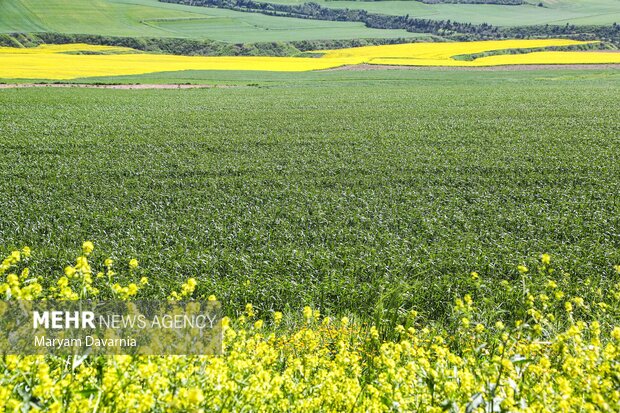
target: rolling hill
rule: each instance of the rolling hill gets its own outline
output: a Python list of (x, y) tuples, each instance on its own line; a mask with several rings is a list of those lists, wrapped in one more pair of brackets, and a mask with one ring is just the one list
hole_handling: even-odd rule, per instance
[(368, 28), (357, 22), (339, 22), (277, 17), (222, 9), (186, 6), (159, 2), (155, 0), (82, 0), (78, 2), (69, 0), (1, 0), (0, 5), (0, 33), (25, 32), (53, 32), (77, 34), (94, 34), (108, 36), (139, 36), (208, 39), (236, 43), (334, 39), (415, 37), (419, 35), (402, 30), (384, 30)]
[[(521, 5), (469, 4), (444, 3), (436, 4), (428, 4), (413, 0), (357, 1), (345, 0), (312, 0), (324, 7), (343, 9), (362, 9), (370, 12), (391, 15), (408, 15), (412, 17), (436, 20), (449, 20), (477, 24), (486, 23), (498, 26), (517, 26), (546, 24), (563, 25), (568, 23), (578, 25), (604, 25), (616, 22), (620, 23), (620, 0), (558, 0), (534, 1)], [(309, 0), (268, 0), (272, 3), (287, 4), (302, 4)], [(542, 7), (538, 6), (541, 2)]]

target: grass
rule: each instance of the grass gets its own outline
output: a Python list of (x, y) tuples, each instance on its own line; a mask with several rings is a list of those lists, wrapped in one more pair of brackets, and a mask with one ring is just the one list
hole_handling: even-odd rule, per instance
[(169, 37), (218, 40), (233, 43), (308, 40), (408, 37), (419, 37), (420, 35), (402, 30), (384, 30), (367, 28), (361, 23), (320, 21), (277, 17), (212, 8), (185, 6), (159, 2), (155, 0), (87, 0), (78, 2), (66, 0), (10, 0), (0, 3), (0, 33), (15, 32), (54, 32), (80, 34), (93, 34), (109, 36), (136, 36)]
[[(580, 0), (559, 0), (543, 1), (546, 7), (537, 7), (538, 1), (519, 6), (509, 6), (481, 4), (425, 4), (417, 1), (409, 0), (363, 1), (317, 0), (316, 2), (325, 7), (338, 8), (361, 9), (372, 12), (390, 15), (403, 15), (407, 14), (412, 17), (437, 20), (448, 20), (478, 24), (485, 23), (501, 26), (519, 26), (541, 24), (554, 24), (563, 25), (567, 23), (579, 25), (605, 25), (620, 21), (620, 3), (616, 0), (594, 0), (585, 2)], [(273, 3), (290, 4), (302, 4), (307, 0), (269, 0)]]
[[(370, 318), (378, 308), (418, 307), (428, 318), (441, 319), (473, 270), (486, 280), (518, 280), (517, 264), (531, 264), (544, 252), (551, 254), (556, 265), (570, 272), (571, 285), (578, 290), (583, 277), (598, 276), (603, 284), (614, 279), (613, 265), (620, 263), (618, 124), (618, 71), (469, 72), (422, 70), (291, 74), (207, 73), (164, 74), (121, 78), (118, 82), (178, 80), (260, 85), (208, 90), (127, 91), (74, 89), (0, 90), (0, 193), (0, 238), (4, 249), (29, 245), (38, 255), (31, 269), (36, 274), (50, 274), (71, 263), (83, 240), (92, 240), (98, 246), (92, 259), (137, 257), (153, 284), (150, 294), (156, 295), (192, 275), (199, 280), (199, 294), (215, 294), (231, 308), (241, 308), (249, 301), (262, 310), (313, 305), (328, 314), (351, 313)], [(492, 289), (481, 305), (495, 309), (501, 302)]]
[[(83, 78), (72, 80), (68, 83), (135, 84), (139, 83), (154, 84), (213, 84), (246, 86), (271, 87), (342, 86), (353, 86), (360, 82), (368, 86), (390, 84), (396, 86), (411, 86), (412, 82), (428, 81), (444, 83), (454, 82), (481, 81), (481, 74), (476, 71), (460, 71), (454, 74), (454, 69), (446, 68), (422, 68), (418, 70), (387, 70), (299, 72), (295, 73), (279, 72), (235, 71), (186, 71), (151, 73), (142, 75)], [(620, 72), (612, 68), (605, 70), (580, 70), (556, 68), (552, 70), (537, 70), (532, 73), (518, 70), (510, 71), (493, 71), (484, 73), (484, 79), (494, 82), (526, 82), (534, 79), (540, 81), (557, 81), (598, 80), (614, 84), (620, 80)], [(2, 79), (6, 83), (19, 83), (20, 79)]]

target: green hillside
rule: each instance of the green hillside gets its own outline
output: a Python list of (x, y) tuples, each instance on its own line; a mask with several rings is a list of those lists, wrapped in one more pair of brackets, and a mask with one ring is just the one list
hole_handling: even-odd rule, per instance
[[(313, 0), (324, 7), (336, 8), (363, 9), (371, 12), (392, 15), (404, 15), (408, 14), (412, 17), (439, 20), (448, 20), (463, 22), (469, 22), (477, 24), (486, 23), (501, 26), (513, 26), (547, 24), (557, 24), (562, 25), (567, 23), (579, 25), (604, 24), (620, 23), (620, 0), (552, 0), (542, 1), (544, 7), (536, 6), (541, 1), (532, 1), (528, 4), (515, 6), (480, 4), (427, 4), (412, 0), (394, 1), (390, 0), (382, 1), (361, 1)], [(302, 4), (309, 0), (269, 0), (269, 2), (284, 4)]]
[(184, 6), (158, 2), (157, 0), (80, 0), (79, 2), (67, 0), (1, 0), (0, 5), (0, 32), (40, 32), (44, 31), (66, 33), (99, 34), (109, 36), (135, 36), (172, 37), (217, 40), (236, 43), (247, 42), (286, 41), (334, 39), (413, 37), (417, 35), (403, 30), (383, 30), (367, 28), (361, 23), (322, 21), (276, 17), (253, 13), (247, 13), (221, 9)]
[[(161, 2), (157, 0), (84, 0), (79, 2), (66, 0), (1, 0), (0, 5), (0, 33), (25, 32), (53, 32), (75, 34), (92, 34), (108, 36), (138, 36), (216, 40), (234, 43), (341, 39), (418, 37), (423, 35), (400, 30), (372, 29), (359, 22), (333, 21), (280, 17), (209, 7), (197, 7)], [(321, 6), (333, 8), (363, 9), (373, 13), (392, 15), (407, 15), (418, 18), (510, 26), (541, 24), (610, 24), (620, 20), (620, 0), (597, 0), (585, 2), (570, 0), (544, 1), (544, 8), (533, 4), (510, 6), (479, 4), (427, 4), (417, 1), (344, 1), (316, 0)], [(285, 4), (301, 4), (308, 0), (268, 0), (269, 2)]]

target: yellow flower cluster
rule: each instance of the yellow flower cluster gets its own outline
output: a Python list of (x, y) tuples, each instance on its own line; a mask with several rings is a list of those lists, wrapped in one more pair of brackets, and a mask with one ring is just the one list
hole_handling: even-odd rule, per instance
[[(249, 303), (242, 315), (235, 319), (223, 318), (224, 350), (222, 355), (181, 357), (177, 356), (159, 357), (110, 356), (77, 361), (39, 356), (6, 356), (0, 359), (0, 411), (101, 412), (195, 412), (212, 411), (371, 412), (404, 411), (583, 412), (620, 411), (620, 327), (608, 327), (593, 318), (601, 308), (576, 297), (559, 294), (561, 281), (554, 280), (549, 256), (543, 256), (539, 267), (540, 291), (523, 288), (523, 319), (512, 323), (480, 318), (476, 299), (468, 294), (455, 300), (454, 311), (455, 326), (437, 327), (419, 325), (417, 311), (408, 312), (405, 325), (396, 325), (390, 340), (382, 340), (377, 326), (365, 327), (346, 318), (336, 322), (310, 307), (303, 308), (298, 327), (287, 328), (281, 323), (283, 314), (274, 311), (271, 322)], [(19, 296), (12, 272), (26, 253), (26, 249), (13, 253), (1, 263), (0, 274), (5, 280), (3, 291)], [(88, 268), (84, 258), (79, 260), (69, 281), (86, 276)], [(620, 288), (619, 284), (608, 298), (608, 309), (619, 310)], [(560, 329), (556, 324), (566, 302), (575, 307)], [(179, 295), (192, 293), (197, 283), (193, 280), (184, 284)], [(577, 309), (592, 316), (587, 321), (578, 318)]]
[[(172, 292), (169, 299), (175, 301), (181, 300), (190, 296), (195, 290), (197, 282), (194, 278), (189, 278), (186, 283), (182, 284), (180, 292)], [(209, 301), (215, 301), (214, 299)]]
[(30, 248), (26, 247), (21, 250), (12, 251), (12, 254), (5, 258), (0, 265), (0, 277), (5, 277), (5, 282), (0, 284), (0, 297), (4, 296), (7, 299), (18, 299), (31, 300), (36, 298), (42, 293), (43, 289), (38, 279), (30, 277), (30, 272), (28, 268), (24, 268), (19, 274), (15, 272), (6, 273), (17, 265), (21, 261), (30, 257), (31, 253)]
[[(567, 46), (591, 43), (564, 39), (537, 39), (515, 40), (434, 43), (419, 43), (373, 46), (317, 51), (323, 55), (319, 58), (305, 57), (238, 56), (180, 56), (139, 53), (126, 48), (78, 44), (56, 45), (43, 45), (36, 48), (18, 48), (0, 47), (0, 78), (43, 79), (71, 79), (87, 77), (131, 75), (159, 72), (189, 70), (228, 70), (283, 71), (294, 72), (327, 69), (345, 65), (363, 64), (419, 66), (457, 66), (470, 67), (529, 64), (589, 64), (620, 63), (620, 53), (555, 51), (520, 54), (503, 54), (478, 58), (472, 61), (458, 60), (454, 56), (514, 49), (532, 49), (556, 46)], [(105, 52), (108, 54), (69, 54), (77, 51)]]
[[(5, 282), (0, 282), (0, 298), (7, 300), (13, 299), (20, 300), (52, 299), (61, 300), (74, 300), (94, 298), (101, 295), (100, 288), (93, 277), (93, 271), (87, 257), (94, 251), (94, 243), (87, 241), (82, 244), (82, 255), (77, 258), (75, 265), (65, 266), (63, 275), (47, 288), (43, 288), (41, 277), (31, 277), (29, 268), (24, 268), (20, 271), (12, 272), (23, 260), (31, 257), (31, 251), (29, 247), (24, 247), (21, 251), (16, 250), (3, 260), (0, 266), (0, 277), (5, 277)], [(111, 297), (126, 300), (136, 296), (142, 286), (148, 284), (148, 278), (142, 276), (138, 284), (131, 282), (126, 287), (112, 281), (117, 274), (112, 269), (114, 262), (110, 257), (103, 262), (106, 271), (97, 272), (95, 280), (104, 280), (104, 286)], [(131, 272), (138, 267), (137, 259), (130, 259), (129, 266)], [(193, 290), (187, 292), (184, 296), (190, 295)], [(188, 288), (183, 284), (183, 292)]]

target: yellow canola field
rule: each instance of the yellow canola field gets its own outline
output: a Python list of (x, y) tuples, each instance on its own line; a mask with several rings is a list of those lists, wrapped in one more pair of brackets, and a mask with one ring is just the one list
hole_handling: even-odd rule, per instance
[(538, 39), (534, 40), (510, 40), (488, 41), (460, 42), (432, 43), (417, 43), (371, 46), (352, 48), (317, 51), (314, 53), (324, 53), (323, 58), (362, 58), (366, 63), (376, 58), (392, 58), (426, 60), (449, 60), (453, 56), (480, 53), (490, 51), (527, 48), (536, 48), (556, 46), (568, 46), (592, 43), (565, 39)]
[(439, 66), (462, 67), (480, 67), (499, 66), (522, 65), (551, 65), (574, 64), (620, 64), (620, 53), (592, 52), (570, 52), (552, 51), (550, 52), (535, 52), (524, 54), (502, 55), (498, 55), (482, 57), (471, 61), (462, 61), (451, 59), (422, 59), (400, 58), (375, 58), (369, 61), (368, 64), (379, 65), (410, 66)]
[(604, 53), (606, 52), (535, 52), (526, 54), (489, 56), (477, 59), (473, 63), (477, 66), (514, 65), (553, 64), (601, 64), (620, 63), (620, 53), (616, 52)]
[(100, 55), (32, 54), (0, 54), (0, 78), (43, 79), (57, 79), (57, 80), (105, 76), (131, 75), (160, 72), (191, 70), (219, 70), (288, 71), (293, 72), (326, 69), (347, 64), (353, 64), (349, 60), (341, 59), (327, 59), (280, 57), (248, 57), (244, 56), (220, 57), (184, 56), (143, 54)]
[[(345, 65), (370, 64), (421, 66), (459, 66), (468, 67), (525, 64), (561, 64), (620, 63), (620, 53), (586, 52), (535, 52), (524, 54), (487, 56), (472, 61), (454, 60), (453, 56), (498, 50), (576, 45), (588, 43), (563, 39), (546, 39), (542, 40), (512, 40), (444, 43), (419, 43), (363, 47), (322, 51), (323, 56), (318, 58), (304, 57), (228, 56), (211, 57), (163, 55), (143, 53), (133, 53), (131, 48), (77, 44), (40, 46), (36, 48), (0, 48), (0, 78), (41, 79), (64, 80), (91, 77), (127, 75), (186, 70), (218, 70), (281, 71), (294, 72), (327, 69)], [(94, 52), (105, 52), (109, 54), (66, 54), (79, 51)]]
[(620, 63), (620, 53), (596, 52), (562, 52), (558, 51), (546, 52), (532, 52), (524, 54), (509, 54), (481, 57), (472, 61), (456, 60), (454, 56), (513, 49), (531, 49), (555, 46), (570, 46), (591, 43), (564, 39), (537, 39), (535, 40), (509, 40), (442, 43), (419, 43), (373, 46), (323, 51), (323, 58), (353, 58), (360, 59), (365, 63), (379, 65), (419, 66), (438, 66), (471, 67), (530, 64), (607, 64)]

